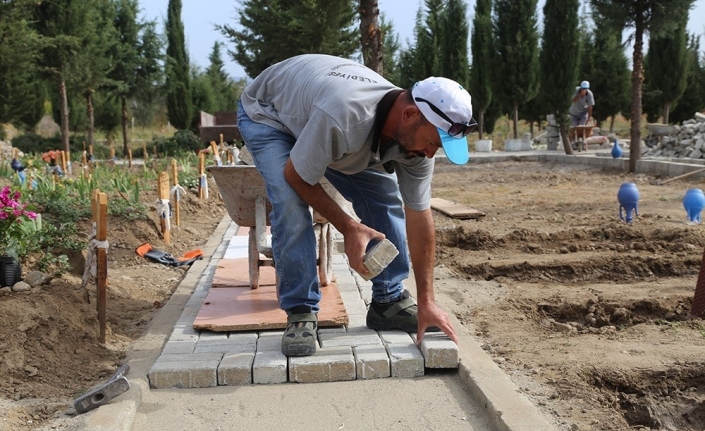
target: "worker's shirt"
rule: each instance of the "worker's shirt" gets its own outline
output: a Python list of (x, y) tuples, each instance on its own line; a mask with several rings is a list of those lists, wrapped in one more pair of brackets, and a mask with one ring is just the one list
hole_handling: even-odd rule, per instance
[(364, 65), (348, 60), (327, 55), (307, 54), (287, 59), (266, 69), (245, 88), (241, 97), (242, 106), (252, 120), (272, 127), (295, 137), (297, 141), (289, 154), (294, 167), (303, 180), (312, 185), (320, 182), (328, 167), (346, 174), (354, 174), (370, 168), (396, 172), (403, 202), (411, 209), (419, 211), (430, 208), (430, 189), (434, 160), (423, 157), (408, 157), (397, 144), (380, 153), (379, 145), (373, 145), (374, 129), (378, 103), (388, 92), (400, 89)]
[[(593, 93), (588, 88), (586, 95), (581, 97), (577, 100), (571, 104), (569, 111), (570, 115), (577, 116), (581, 116), (588, 112), (589, 106), (594, 106), (595, 104)], [(578, 94), (581, 89), (580, 87), (576, 87), (576, 89), (571, 98), (571, 100)]]

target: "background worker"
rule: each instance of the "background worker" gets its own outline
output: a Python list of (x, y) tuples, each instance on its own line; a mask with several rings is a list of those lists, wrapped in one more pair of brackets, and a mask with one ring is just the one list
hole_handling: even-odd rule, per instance
[(590, 83), (587, 81), (582, 81), (576, 89), (572, 99), (572, 103), (570, 107), (569, 112), (571, 119), (571, 127), (586, 125), (592, 118), (592, 111), (595, 104), (594, 96), (590, 89)]

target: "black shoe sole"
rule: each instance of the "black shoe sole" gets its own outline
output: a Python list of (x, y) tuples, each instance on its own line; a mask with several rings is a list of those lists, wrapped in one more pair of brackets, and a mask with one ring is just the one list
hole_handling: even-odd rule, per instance
[(371, 329), (379, 331), (386, 331), (399, 330), (410, 333), (416, 333), (419, 325), (403, 325), (396, 322), (393, 322), (388, 319), (372, 319), (368, 317), (366, 321), (366, 326)]
[(316, 351), (316, 346), (301, 344), (296, 345), (290, 345), (286, 351), (282, 347), (282, 353), (286, 356), (295, 356), (293, 357), (309, 356), (313, 355)]

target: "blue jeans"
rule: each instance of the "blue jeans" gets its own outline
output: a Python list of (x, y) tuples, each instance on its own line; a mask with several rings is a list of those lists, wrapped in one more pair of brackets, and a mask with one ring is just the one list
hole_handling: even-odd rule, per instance
[[(309, 307), (311, 312), (318, 313), (321, 296), (316, 262), (317, 258), (317, 249), (311, 214), (308, 205), (287, 182), (284, 176), (284, 168), (296, 140), (293, 136), (263, 124), (252, 121), (239, 104), (237, 116), (239, 130), (258, 170), (265, 180), (267, 194), (272, 206), (270, 216), (273, 258), (279, 281), (279, 306), (289, 314), (292, 308)], [(331, 184), (352, 204), (355, 212), (363, 224), (383, 233), (399, 249), (399, 254), (385, 270), (372, 280), (372, 296), (374, 300), (383, 303), (397, 300), (403, 290), (403, 280), (409, 276), (409, 259), (406, 243), (405, 221), (401, 197), (395, 175), (369, 169), (353, 175), (347, 175), (328, 168), (325, 175)]]

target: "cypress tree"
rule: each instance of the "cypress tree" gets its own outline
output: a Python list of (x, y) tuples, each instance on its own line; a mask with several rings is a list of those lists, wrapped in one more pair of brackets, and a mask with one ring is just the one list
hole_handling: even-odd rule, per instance
[(485, 130), (485, 113), (493, 97), (491, 84), (493, 56), (493, 44), (491, 10), (493, 0), (477, 0), (475, 7), (475, 13), (471, 38), (472, 62), (469, 79), (469, 86), (473, 102), (473, 110), (478, 122), (479, 139), (483, 139), (483, 134)]
[(567, 127), (568, 111), (574, 93), (579, 61), (578, 0), (546, 0), (543, 10), (544, 16), (544, 29), (540, 59), (540, 69), (541, 99), (544, 106), (553, 114), (559, 125), (561, 137), (566, 154), (572, 154), (572, 148), (568, 139)]
[(493, 27), (496, 40), (495, 45), (496, 54), (493, 93), (499, 98), (501, 103), (511, 108), (512, 115), (514, 139), (518, 136), (517, 126), (519, 106), (535, 97), (538, 91), (538, 41), (536, 11), (537, 0), (494, 0), (494, 12)]
[(649, 38), (648, 56), (645, 60), (645, 75), (647, 79), (645, 83), (651, 90), (656, 90), (658, 94), (656, 102), (660, 105), (660, 113), (664, 124), (669, 124), (669, 114), (671, 106), (679, 100), (685, 90), (688, 70), (688, 59), (686, 29), (688, 14), (684, 13), (674, 32), (655, 37)]
[(191, 90), (189, 68), (189, 60), (185, 45), (185, 38), (183, 24), (181, 20), (182, 0), (169, 0), (167, 21), (165, 27), (168, 42), (166, 53), (166, 86), (168, 119), (175, 128), (180, 130), (189, 128), (192, 117)]
[(692, 118), (695, 112), (699, 112), (705, 109), (705, 66), (700, 54), (700, 47), (699, 38), (692, 34), (688, 46), (687, 55), (689, 56), (688, 63), (686, 83), (686, 89), (676, 105), (670, 113), (669, 118), (672, 123), (679, 123)]
[(441, 52), (442, 52), (441, 65), (441, 70), (442, 76), (455, 80), (464, 87), (468, 87), (469, 75), (468, 44), (468, 23), (466, 18), (467, 10), (464, 0), (448, 0), (442, 12), (442, 26), (443, 32)]

